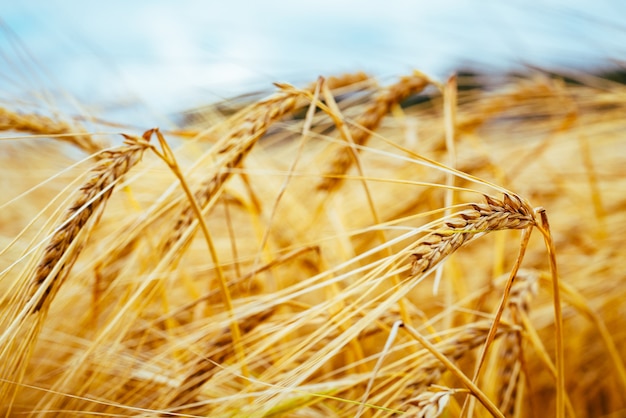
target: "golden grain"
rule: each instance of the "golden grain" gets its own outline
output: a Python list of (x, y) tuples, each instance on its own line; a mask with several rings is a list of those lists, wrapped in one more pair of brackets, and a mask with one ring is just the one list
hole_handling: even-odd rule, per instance
[[(91, 171), (91, 177), (80, 189), (80, 195), (68, 210), (61, 225), (53, 235), (35, 272), (31, 287), (31, 297), (35, 296), (41, 287), (45, 286), (43, 294), (39, 296), (33, 311), (38, 312), (45, 304), (49, 304), (54, 295), (58, 290), (72, 265), (80, 253), (80, 248), (75, 249), (71, 255), (65, 254), (83, 228), (95, 213), (102, 210), (104, 205), (111, 195), (115, 186), (127, 172), (139, 162), (147, 146), (145, 141), (141, 142), (132, 137), (127, 137), (126, 144), (120, 148), (104, 152), (101, 159)], [(53, 279), (48, 277), (62, 258), (64, 263), (57, 271)]]
[(89, 154), (96, 154), (103, 149), (103, 145), (97, 142), (86, 132), (79, 128), (71, 126), (67, 123), (36, 114), (24, 114), (15, 112), (0, 106), (0, 131), (11, 131), (24, 132), (39, 135), (48, 135), (62, 141), (68, 142)]
[(453, 217), (443, 220), (441, 226), (422, 238), (415, 244), (415, 248), (412, 252), (413, 260), (411, 274), (418, 275), (427, 271), (439, 263), (456, 250), (476, 237), (492, 231), (511, 229), (524, 229), (533, 225), (535, 221), (532, 209), (517, 196), (505, 194), (502, 201), (486, 196), (486, 203), (480, 203), (470, 204), (471, 209), (466, 210), (457, 214)]

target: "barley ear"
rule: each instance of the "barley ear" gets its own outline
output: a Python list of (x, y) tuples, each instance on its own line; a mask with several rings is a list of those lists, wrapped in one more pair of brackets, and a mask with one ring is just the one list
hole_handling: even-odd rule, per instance
[(53, 235), (36, 269), (30, 285), (31, 289), (28, 296), (38, 298), (32, 312), (37, 312), (48, 305), (64, 281), (72, 265), (79, 255), (81, 249), (78, 245), (71, 254), (66, 254), (76, 239), (79, 233), (86, 225), (93, 215), (100, 215), (115, 186), (128, 171), (139, 162), (148, 144), (146, 140), (125, 136), (126, 140), (124, 145), (116, 149), (104, 152), (101, 159), (91, 171), (91, 175), (87, 182), (80, 188), (80, 195), (67, 211), (63, 221)]
[(524, 229), (534, 224), (535, 220), (532, 210), (517, 196), (505, 194), (502, 201), (489, 196), (485, 196), (486, 203), (469, 203), (470, 209), (460, 212), (453, 217), (443, 220), (438, 228), (417, 241), (412, 252), (413, 259), (411, 273), (416, 276), (424, 273), (443, 261), (446, 257), (476, 237), (492, 231), (510, 229)]
[(14, 112), (0, 106), (0, 131), (5, 131), (9, 130), (29, 133), (37, 135), (47, 135), (72, 144), (90, 154), (95, 154), (101, 151), (103, 146), (94, 140), (91, 135), (64, 122), (51, 119), (51, 118), (36, 114), (25, 114)]

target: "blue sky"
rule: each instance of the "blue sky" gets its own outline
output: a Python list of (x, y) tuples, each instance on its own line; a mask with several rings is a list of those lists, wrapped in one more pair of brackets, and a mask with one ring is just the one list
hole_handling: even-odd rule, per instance
[(540, 1), (458, 0), (421, 1), (393, 0), (378, 2), (320, 0), (313, 2), (266, 0), (262, 2), (232, 0), (216, 2), (196, 0), (181, 1), (117, 0), (94, 2), (71, 0), (43, 1), (24, 0), (4, 3), (2, 13), (3, 29), (0, 33), (0, 91), (5, 100), (37, 100), (45, 89), (51, 90), (50, 99), (60, 90), (84, 102), (99, 103), (102, 107), (141, 103), (164, 113), (204, 104), (245, 92), (270, 88), (273, 81), (305, 83), (321, 75), (330, 75), (346, 71), (363, 70), (384, 77), (402, 74), (416, 68), (437, 77), (443, 77), (466, 62), (487, 69), (504, 70), (527, 63), (549, 67), (588, 68), (615, 60), (624, 60), (626, 49), (626, 2), (603, 0)]

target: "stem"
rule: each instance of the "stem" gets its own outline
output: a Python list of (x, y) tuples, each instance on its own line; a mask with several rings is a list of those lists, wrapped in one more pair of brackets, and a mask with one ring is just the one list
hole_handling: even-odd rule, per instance
[(438, 351), (434, 345), (433, 345), (410, 326), (404, 325), (404, 329), (414, 338), (424, 346), (428, 351), (445, 365), (447, 369), (451, 371), (456, 377), (460, 379), (469, 390), (483, 405), (494, 417), (504, 418), (503, 414), (489, 398), (477, 387), (475, 383), (471, 380), (456, 366), (444, 355)]
[(565, 387), (564, 355), (563, 334), (563, 322), (561, 308), (560, 291), (556, 258), (556, 252), (553, 241), (551, 236), (549, 224), (546, 212), (544, 208), (537, 208), (536, 211), (540, 216), (542, 225), (538, 228), (543, 235), (545, 244), (548, 250), (551, 276), (552, 278), (555, 319), (556, 347), (556, 367), (557, 371), (556, 394), (556, 418), (565, 418), (565, 405), (564, 401)]
[(160, 152), (154, 148), (152, 149), (170, 168), (180, 182), (183, 189), (197, 218), (205, 239), (217, 273), (220, 290), (229, 318), (233, 344), (238, 361), (240, 362), (243, 376), (248, 377), (249, 375), (245, 360), (245, 355), (241, 340), (241, 332), (237, 321), (234, 314), (232, 301), (226, 280), (218, 258), (216, 249), (198, 203), (190, 189), (176, 161), (174, 154), (163, 136), (158, 129), (154, 130), (158, 139), (163, 152)]
[[(355, 166), (359, 175), (366, 199), (375, 225), (379, 225), (381, 222), (369, 188), (360, 157), (359, 156), (357, 145), (353, 140), (352, 135), (345, 122), (345, 120), (332, 94), (325, 83), (322, 86), (322, 93), (326, 102), (326, 107), (318, 102), (318, 107), (328, 115), (332, 120), (344, 141), (348, 144)], [(412, 320), (407, 306), (407, 302), (405, 298), (401, 298), (398, 303), (401, 319), (406, 323), (411, 324)], [(386, 242), (386, 236), (383, 229), (376, 229), (375, 233), (382, 244)], [(400, 282), (400, 278), (395, 274), (392, 278), (392, 282), (394, 286), (399, 286)], [(386, 247), (384, 251), (386, 256), (392, 256), (391, 248)], [(309, 99), (315, 101), (315, 97)]]
[[(485, 361), (488, 349), (492, 342), (494, 341), (497, 330), (499, 324), (513, 283), (523, 260), (524, 254), (532, 232), (532, 227), (522, 230), (522, 238), (519, 251), (514, 265), (510, 273), (505, 287), (503, 296), (497, 309), (493, 322), (486, 339), (485, 343), (482, 347), (479, 358), (472, 381), (477, 383), (481, 368)], [(468, 404), (467, 398), (464, 404), (460, 416), (464, 418)]]

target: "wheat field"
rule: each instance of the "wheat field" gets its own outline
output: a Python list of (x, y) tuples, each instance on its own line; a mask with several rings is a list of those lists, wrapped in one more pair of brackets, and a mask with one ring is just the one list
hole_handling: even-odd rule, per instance
[(4, 416), (299, 417), (626, 417), (626, 252), (626, 87), (607, 79), (585, 75), (574, 81), (535, 71), (477, 88), (464, 76), (438, 80), (417, 71), (395, 79), (378, 80), (362, 73), (320, 78), (303, 87), (279, 83), (265, 99), (219, 103), (181, 113), (177, 129), (125, 127), (94, 118), (90, 123), (43, 108), (33, 112), (7, 106), (0, 108), (0, 182), (0, 411)]

